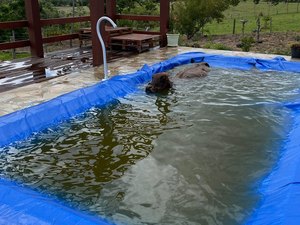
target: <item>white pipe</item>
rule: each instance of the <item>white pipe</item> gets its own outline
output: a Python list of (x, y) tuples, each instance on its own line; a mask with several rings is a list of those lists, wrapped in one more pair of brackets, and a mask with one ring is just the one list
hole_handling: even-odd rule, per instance
[(108, 71), (107, 62), (106, 53), (106, 49), (101, 33), (100, 29), (100, 25), (103, 20), (106, 20), (111, 23), (111, 24), (115, 29), (117, 26), (113, 20), (106, 16), (104, 16), (98, 19), (96, 27), (98, 37), (102, 47), (103, 57), (104, 73), (104, 79), (106, 80), (108, 77)]

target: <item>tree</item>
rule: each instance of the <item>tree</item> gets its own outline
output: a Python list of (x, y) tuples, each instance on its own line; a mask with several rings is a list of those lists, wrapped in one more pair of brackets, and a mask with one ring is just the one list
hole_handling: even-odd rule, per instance
[(126, 12), (130, 12), (132, 9), (136, 8), (136, 5), (138, 5), (143, 8), (150, 12), (156, 9), (157, 5), (160, 1), (161, 0), (118, 0), (117, 3), (117, 9), (118, 13)]
[[(25, 1), (23, 0), (1, 0), (0, 3), (0, 21), (2, 22), (7, 21), (11, 21), (26, 20), (25, 5)], [(40, 10), (41, 18), (56, 18), (60, 16), (59, 12), (53, 7), (52, 3), (47, 0), (40, 0)], [(0, 42), (5, 42), (10, 40), (11, 32), (12, 31), (6, 30), (0, 30)], [(27, 33), (25, 28), (21, 28), (23, 29), (16, 29), (15, 32), (17, 39), (26, 39)]]
[(188, 39), (190, 39), (198, 32), (203, 29), (206, 24), (216, 19), (219, 23), (224, 17), (223, 12), (231, 6), (231, 5), (236, 6), (239, 2), (239, 0), (184, 0), (178, 1), (175, 5), (174, 10), (171, 14), (171, 17), (174, 18), (172, 22), (174, 23), (174, 27), (182, 34), (186, 34)]

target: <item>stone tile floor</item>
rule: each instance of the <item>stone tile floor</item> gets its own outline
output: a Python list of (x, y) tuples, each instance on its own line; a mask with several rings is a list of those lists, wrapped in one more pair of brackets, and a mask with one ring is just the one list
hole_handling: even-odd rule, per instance
[[(36, 83), (1, 93), (0, 104), (1, 105), (0, 112), (0, 116), (11, 113), (18, 110), (38, 104), (74, 90), (94, 84), (101, 81), (103, 78), (103, 67), (101, 66), (77, 71), (70, 74), (46, 81), (40, 83)], [(132, 73), (141, 67), (146, 63), (150, 65), (165, 60), (178, 54), (194, 51), (199, 51), (207, 53), (211, 53), (227, 55), (232, 55), (263, 58), (270, 59), (278, 55), (271, 55), (252, 53), (244, 52), (222, 51), (196, 48), (182, 47), (168, 48), (164, 48), (152, 50), (141, 54), (119, 59), (108, 64), (109, 76)], [(289, 56), (284, 56), (287, 60), (291, 60)]]

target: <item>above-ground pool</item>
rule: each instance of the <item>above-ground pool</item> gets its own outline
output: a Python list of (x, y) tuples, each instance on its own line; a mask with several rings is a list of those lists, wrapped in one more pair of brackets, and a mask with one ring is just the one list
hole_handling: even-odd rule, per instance
[[(17, 217), (17, 224), (25, 224), (20, 216), (20, 209), (31, 224), (76, 224), (65, 219), (69, 213), (85, 219), (81, 224), (105, 224), (109, 221), (114, 224), (272, 224), (296, 224), (297, 214), (288, 212), (280, 214), (282, 209), (293, 200), (286, 197), (299, 193), (290, 189), (297, 189), (296, 166), (292, 166), (299, 157), (294, 154), (284, 157), (292, 145), (292, 152), (300, 146), (292, 135), (297, 136), (297, 113), (300, 87), (299, 64), (287, 62), (281, 59), (268, 60), (210, 55), (202, 53), (187, 53), (151, 67), (145, 66), (135, 74), (127, 76), (136, 81), (129, 85), (125, 77), (114, 78), (104, 83), (114, 97), (104, 91), (108, 100), (99, 101), (92, 94), (98, 96), (99, 84), (90, 89), (84, 89), (58, 98), (40, 108), (29, 109), (2, 117), (0, 121), (0, 132), (4, 131), (0, 156), (0, 175), (9, 186), (9, 181), (18, 182), (14, 187), (18, 191), (19, 185), (22, 193), (29, 187), (29, 197), (22, 197), (14, 203), (8, 203), (5, 197), (0, 198), (0, 221), (12, 221)], [(203, 60), (210, 63), (212, 70), (207, 77), (200, 79), (172, 79), (175, 87), (166, 94), (148, 95), (144, 92), (145, 85), (153, 73), (168, 70), (172, 76), (185, 67), (191, 66), (188, 62), (199, 62)], [(31, 214), (30, 210), (22, 211), (22, 207), (28, 208), (28, 198), (33, 202), (41, 198), (34, 195), (36, 190), (50, 205), (43, 205), (43, 210), (51, 211), (53, 204), (68, 212), (60, 215), (55, 213), (45, 216), (38, 212)], [(47, 126), (41, 125), (43, 118), (48, 113), (51, 120)], [(20, 132), (15, 130), (17, 121), (21, 121)], [(282, 166), (288, 169), (289, 175), (280, 172)], [(11, 207), (9, 213), (3, 205)], [(78, 216), (72, 209), (79, 210)], [(51, 104), (48, 110), (42, 111)], [(79, 101), (73, 100), (74, 95)]]

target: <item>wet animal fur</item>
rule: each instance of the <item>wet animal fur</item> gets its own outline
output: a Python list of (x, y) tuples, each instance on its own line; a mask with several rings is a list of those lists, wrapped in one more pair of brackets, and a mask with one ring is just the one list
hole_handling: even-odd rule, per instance
[(192, 67), (186, 69), (178, 73), (175, 77), (180, 78), (194, 78), (207, 76), (208, 72), (210, 72), (210, 68), (209, 64), (205, 62), (201, 62)]
[[(154, 75), (153, 76), (151, 81), (146, 87), (146, 93), (157, 93), (165, 91), (170, 89), (173, 85), (174, 84), (170, 81), (169, 76), (167, 73), (159, 73)], [(178, 78), (192, 78), (203, 77), (207, 75), (210, 70), (210, 67), (208, 63), (202, 62), (194, 66), (186, 69), (178, 73), (175, 77)]]
[(173, 85), (169, 78), (169, 75), (166, 73), (160, 73), (153, 75), (152, 80), (146, 87), (146, 93), (156, 93), (165, 91), (170, 89)]

